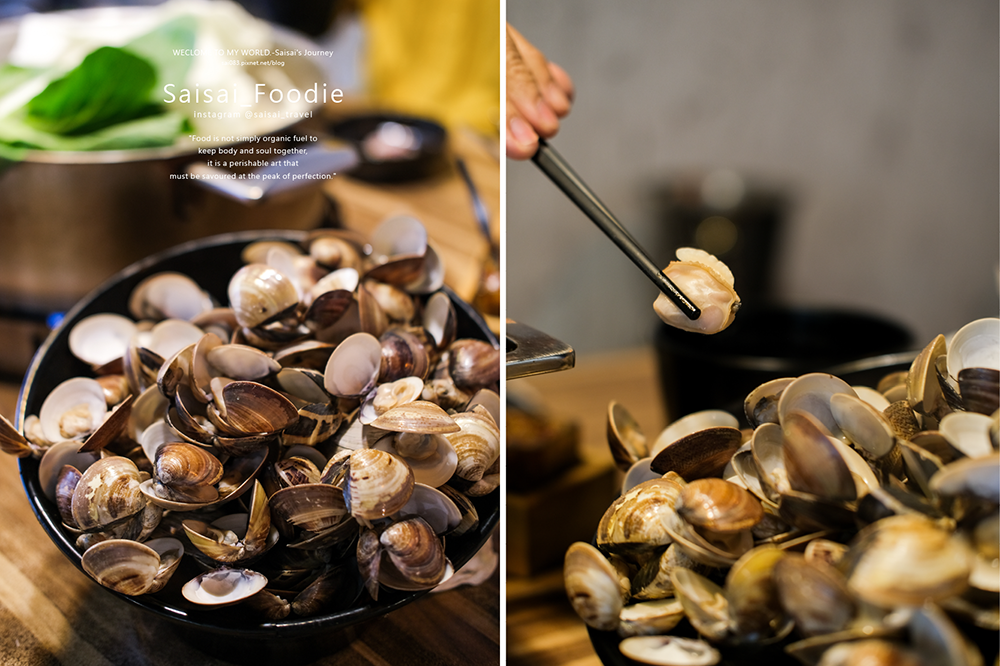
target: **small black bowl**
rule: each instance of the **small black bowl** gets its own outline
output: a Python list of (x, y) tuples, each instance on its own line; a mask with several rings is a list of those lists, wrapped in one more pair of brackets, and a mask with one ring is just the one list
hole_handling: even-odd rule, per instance
[[(443, 126), (427, 119), (399, 114), (383, 113), (359, 116), (336, 122), (330, 128), (331, 133), (336, 137), (352, 144), (356, 149), (360, 159), (359, 163), (350, 173), (351, 177), (374, 182), (400, 182), (426, 178), (439, 172), (447, 165), (446, 154), (447, 133)], [(404, 136), (412, 140), (412, 146), (393, 155), (379, 155), (372, 147), (371, 141), (378, 141), (379, 131), (387, 131), (389, 136)]]
[[(428, 591), (406, 592), (382, 589), (376, 602), (359, 588), (349, 592), (347, 602), (314, 617), (292, 617), (271, 623), (238, 606), (208, 610), (192, 610), (172, 588), (185, 580), (180, 570), (161, 593), (132, 597), (101, 587), (110, 594), (170, 622), (180, 637), (205, 652), (239, 663), (262, 663), (279, 658), (284, 663), (303, 663), (314, 660), (349, 641), (365, 623), (420, 598)], [(16, 410), (16, 426), (22, 430), (26, 416), (38, 413), (46, 395), (65, 378), (91, 375), (90, 368), (69, 351), (69, 333), (75, 323), (90, 315), (106, 311), (128, 316), (128, 296), (136, 285), (147, 276), (163, 271), (183, 272), (194, 279), (220, 303), (225, 303), (229, 279), (242, 264), (241, 251), (250, 242), (267, 239), (301, 242), (307, 232), (271, 230), (225, 234), (190, 242), (151, 256), (120, 271), (78, 303), (39, 348), (24, 379)], [(34, 514), (57, 547), (82, 571), (81, 554), (74, 545), (75, 536), (65, 531), (56, 505), (46, 497), (38, 479), (39, 460), (29, 457), (20, 459), (20, 476)], [(457, 571), (488, 541), (499, 519), (499, 491), (472, 499), (481, 519), (477, 528), (459, 537), (447, 539), (446, 553)], [(456, 308), (459, 336), (483, 339), (498, 347), (498, 341), (477, 311), (446, 289)]]

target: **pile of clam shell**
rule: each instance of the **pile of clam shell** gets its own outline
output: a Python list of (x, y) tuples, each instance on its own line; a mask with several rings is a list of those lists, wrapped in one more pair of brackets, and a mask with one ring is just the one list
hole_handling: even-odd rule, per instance
[(677, 419), (651, 442), (622, 405), (612, 401), (608, 411), (608, 437), (613, 457), (625, 476), (622, 493), (601, 518), (593, 544), (575, 542), (565, 554), (564, 576), (567, 595), (577, 613), (593, 629), (617, 633), (621, 653), (638, 662), (654, 664), (712, 664), (762, 649), (783, 651), (805, 665), (902, 664), (917, 666), (978, 666), (983, 663), (982, 645), (995, 655), (1000, 627), (1000, 387), (1000, 319), (974, 320), (947, 340), (939, 335), (916, 356), (908, 371), (890, 373), (875, 387), (853, 386), (830, 374), (814, 373), (770, 381), (751, 392), (744, 403), (747, 429), (726, 411), (705, 410)]
[(301, 243), (261, 240), (245, 246), (242, 265), (228, 281), (227, 303), (218, 303), (190, 275), (159, 271), (138, 283), (128, 301), (131, 316), (105, 312), (80, 318), (68, 333), (69, 348), (93, 373), (66, 379), (46, 396), (37, 414), (27, 415), (20, 433), (5, 418), (0, 423), (0, 446), (7, 454), (39, 457), (39, 483), (62, 517), (62, 528), (82, 554), (81, 567), (100, 584), (126, 595), (156, 594), (184, 567), (199, 574), (174, 585), (190, 608), (209, 608), (241, 602), (267, 620), (313, 615), (356, 600), (364, 588), (376, 600), (381, 587), (407, 591), (434, 588), (453, 572), (443, 541), (475, 529), (479, 520), (472, 498), (495, 492), (499, 482), (499, 351), (490, 341), (456, 338), (456, 310), (442, 286), (442, 272), (421, 222), (409, 217), (388, 218), (368, 239), (340, 230), (313, 231)]

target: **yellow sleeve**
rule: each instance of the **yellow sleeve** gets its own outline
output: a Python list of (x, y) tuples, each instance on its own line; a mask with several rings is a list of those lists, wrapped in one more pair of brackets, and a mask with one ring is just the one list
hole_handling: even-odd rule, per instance
[(428, 117), (451, 127), (466, 125), (491, 136), (498, 135), (500, 116), (500, 0), (361, 0), (360, 7), (366, 36), (365, 59), (366, 88), (373, 103), (381, 109)]

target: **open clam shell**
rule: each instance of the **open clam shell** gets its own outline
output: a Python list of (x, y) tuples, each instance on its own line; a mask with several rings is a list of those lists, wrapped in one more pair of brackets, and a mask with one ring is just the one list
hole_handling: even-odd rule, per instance
[(862, 448), (873, 458), (880, 458), (891, 453), (895, 444), (895, 432), (881, 412), (859, 398), (845, 393), (831, 395), (830, 404), (831, 412), (841, 429), (853, 443)]
[(833, 415), (830, 406), (831, 396), (838, 393), (845, 393), (856, 397), (856, 393), (852, 387), (840, 378), (826, 373), (810, 373), (798, 377), (782, 391), (778, 409), (780, 423), (784, 424), (788, 414), (793, 411), (800, 411), (812, 415), (826, 430), (832, 436), (840, 438), (844, 436)]
[(912, 515), (900, 515), (883, 519), (861, 530), (855, 538), (845, 558), (849, 589), (860, 599), (884, 608), (899, 606), (917, 606), (928, 600), (942, 599), (962, 592), (968, 585), (968, 580), (973, 564), (973, 553), (966, 539), (936, 524), (928, 518)]
[(742, 444), (742, 433), (738, 428), (730, 426), (715, 426), (698, 430), (672, 441), (657, 449), (660, 439), (654, 447), (655, 453), (649, 467), (654, 472), (665, 473), (671, 471), (675, 472), (687, 480), (720, 475), (733, 455)]
[(190, 320), (214, 307), (213, 299), (193, 279), (184, 274), (170, 271), (164, 271), (153, 274), (141, 281), (132, 291), (129, 297), (128, 307), (130, 314), (138, 320), (147, 319), (158, 320), (172, 318)]
[(463, 515), (452, 497), (431, 486), (416, 482), (412, 496), (399, 511), (400, 517), (418, 516), (425, 520), (437, 535), (442, 535), (452, 532), (459, 526), (463, 519)]
[(382, 357), (380, 371), (380, 379), (384, 382), (390, 382), (408, 377), (426, 379), (431, 369), (431, 358), (427, 342), (414, 331), (401, 328), (395, 328), (385, 331), (380, 337)]
[(203, 573), (187, 582), (182, 588), (182, 593), (185, 599), (201, 607), (222, 607), (240, 602), (264, 589), (268, 579), (263, 575), (251, 570), (224, 567)]
[(728, 600), (722, 587), (700, 574), (689, 569), (677, 568), (671, 574), (676, 596), (680, 600), (687, 618), (698, 632), (707, 639), (720, 642), (729, 636), (731, 623)]
[(368, 333), (358, 332), (348, 337), (336, 347), (329, 359), (324, 372), (324, 388), (332, 395), (343, 397), (363, 397), (374, 387), (381, 368), (382, 348), (378, 338)]
[(403, 459), (413, 472), (415, 482), (435, 488), (445, 484), (454, 474), (458, 466), (458, 455), (450, 441), (442, 435), (427, 435), (423, 437), (431, 448), (430, 454), (417, 458), (407, 456), (398, 446), (395, 435), (390, 434), (379, 439), (372, 447), (398, 456)]
[(80, 438), (93, 432), (103, 421), (108, 410), (102, 387), (96, 380), (84, 377), (75, 377), (60, 383), (45, 399), (39, 412), (39, 416), (42, 432), (49, 442), (57, 442), (65, 439)]
[(720, 652), (703, 640), (683, 637), (663, 635), (651, 635), (649, 636), (635, 636), (624, 639), (619, 645), (622, 654), (635, 661), (656, 666), (713, 666), (721, 660)]
[(277, 518), (292, 526), (300, 527), (311, 532), (318, 533), (343, 522), (347, 516), (347, 508), (342, 490), (332, 485), (321, 483), (294, 485), (280, 490), (272, 495), (269, 502), (272, 511)]
[(930, 414), (936, 414), (945, 406), (944, 397), (937, 376), (937, 359), (947, 353), (944, 335), (938, 335), (919, 353), (912, 363), (906, 377), (907, 393), (907, 399), (910, 405), (915, 411)]
[(648, 446), (647, 439), (636, 420), (625, 407), (616, 401), (611, 401), (608, 406), (607, 421), (607, 438), (612, 455), (619, 469), (626, 471), (639, 460), (648, 456)]
[(810, 562), (800, 553), (788, 553), (775, 565), (773, 577), (775, 586), (783, 608), (794, 620), (797, 628), (805, 637), (832, 633), (846, 629), (856, 612), (857, 607), (843, 574), (836, 568), (823, 562)]
[(222, 391), (221, 399), (216, 395), (220, 416), (231, 431), (236, 436), (260, 433), (276, 433), (298, 420), (298, 411), (290, 400), (277, 391), (257, 382), (249, 381), (235, 381), (226, 385)]
[(1000, 318), (983, 318), (964, 324), (952, 337), (947, 348), (947, 368), (952, 377), (957, 377), (961, 369), (977, 367), (1000, 370)]
[(250, 502), (250, 514), (228, 514), (210, 524), (197, 520), (184, 520), (182, 525), (188, 538), (197, 549), (214, 561), (228, 564), (247, 563), (262, 554), (278, 541), (278, 531), (271, 528), (271, 518), (268, 506), (268, 499), (260, 483), (256, 481)]
[(80, 445), (78, 441), (67, 440), (56, 444), (47, 449), (41, 460), (39, 467), (39, 479), (44, 495), (49, 499), (55, 501), (58, 476), (64, 466), (71, 466), (82, 472), (98, 460), (100, 456), (93, 452), (79, 452)]
[(575, 611), (587, 625), (599, 630), (610, 631), (617, 629), (624, 604), (617, 573), (612, 565), (601, 552), (589, 544), (582, 542), (576, 542), (569, 547), (565, 555), (563, 568), (564, 584), (568, 598)]
[(96, 368), (116, 360), (125, 355), (129, 342), (136, 333), (137, 327), (134, 321), (122, 315), (111, 313), (99, 313), (82, 319), (71, 330), (69, 338), (69, 347), (74, 356)]
[(830, 435), (818, 418), (804, 411), (790, 411), (785, 414), (782, 420), (784, 439), (784, 459), (790, 485), (792, 489), (811, 494), (833, 501), (850, 501), (857, 498), (857, 489), (851, 473), (838, 448), (832, 443)]
[(178, 486), (195, 486), (214, 485), (221, 480), (223, 473), (223, 466), (220, 460), (205, 448), (184, 442), (168, 442), (157, 448), (154, 460), (154, 475), (162, 484)]
[(782, 391), (796, 378), (786, 377), (772, 380), (758, 386), (748, 394), (744, 401), (744, 413), (750, 426), (755, 428), (764, 423), (778, 423), (778, 405)]
[(429, 297), (424, 307), (422, 322), (425, 328), (439, 349), (446, 348), (456, 338), (457, 320), (454, 306), (449, 298), (442, 293), (436, 293)]

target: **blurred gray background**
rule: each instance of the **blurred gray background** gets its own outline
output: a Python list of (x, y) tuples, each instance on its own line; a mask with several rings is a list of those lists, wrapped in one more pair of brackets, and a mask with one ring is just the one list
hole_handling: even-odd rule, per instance
[[(710, 242), (738, 248), (755, 297), (796, 306), (852, 308), (885, 316), (910, 328), (920, 348), (937, 334), (951, 332), (974, 318), (998, 315), (1000, 93), (998, 89), (998, 3), (994, 0), (853, 0), (829, 2), (790, 0), (549, 0), (507, 0), (507, 20), (572, 76), (578, 91), (574, 108), (552, 143), (636, 237), (660, 267), (667, 265), (678, 242), (693, 236), (670, 216), (679, 183), (701, 184), (705, 175), (729, 169), (742, 177), (748, 196), (756, 192), (784, 201), (782, 222), (773, 241), (754, 247), (775, 225), (736, 221), (708, 235)], [(506, 208), (507, 316), (538, 328), (586, 353), (649, 343), (658, 321), (650, 306), (658, 292), (622, 254), (531, 162), (507, 161)]]

